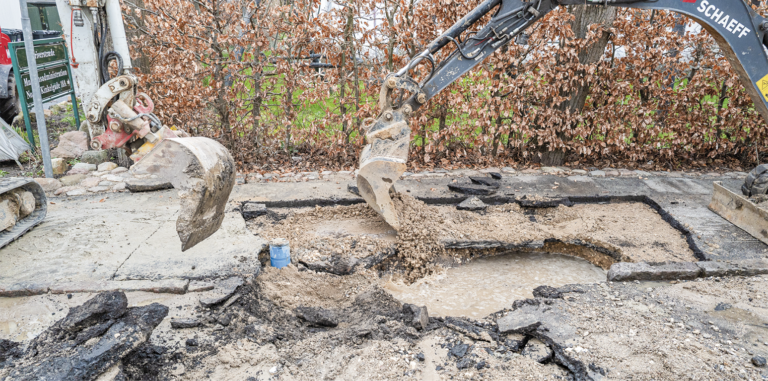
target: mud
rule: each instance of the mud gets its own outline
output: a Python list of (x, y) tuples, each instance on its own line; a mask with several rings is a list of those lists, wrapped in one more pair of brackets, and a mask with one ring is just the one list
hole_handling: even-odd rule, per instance
[(556, 287), (572, 284), (598, 283), (605, 280), (605, 272), (587, 261), (569, 256), (545, 253), (510, 253), (492, 257), (478, 259), (466, 264), (421, 279), (409, 285), (398, 281), (387, 281), (383, 287), (401, 301), (409, 303), (425, 304), (431, 314), (438, 316), (461, 316), (478, 319), (509, 306), (516, 300), (532, 298), (534, 289), (541, 285)]

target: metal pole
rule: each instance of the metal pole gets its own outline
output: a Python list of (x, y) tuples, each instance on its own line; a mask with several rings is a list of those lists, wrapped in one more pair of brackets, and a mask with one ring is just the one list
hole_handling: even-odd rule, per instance
[(32, 29), (27, 6), (27, 0), (19, 0), (21, 11), (22, 28), (27, 59), (32, 86), (33, 100), (41, 151), (43, 159), (45, 177), (49, 178), (53, 177), (49, 143), (45, 121), (42, 97), (39, 83), (39, 79), (34, 49)]

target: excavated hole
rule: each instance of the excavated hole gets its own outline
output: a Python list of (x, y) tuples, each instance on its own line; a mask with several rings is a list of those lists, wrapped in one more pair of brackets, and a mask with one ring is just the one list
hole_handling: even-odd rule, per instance
[[(377, 272), (388, 289), (402, 301), (428, 306), (435, 314), (480, 317), (509, 305), (514, 300), (531, 297), (531, 290), (540, 285), (559, 286), (571, 283), (589, 283), (604, 280), (606, 270), (614, 263), (621, 261), (640, 262), (697, 261), (685, 234), (668, 223), (662, 212), (643, 202), (590, 203), (539, 208), (522, 207), (516, 203), (502, 203), (478, 212), (460, 211), (453, 205), (428, 205), (407, 195), (395, 200), (403, 227), (398, 234), (365, 204), (338, 206), (291, 208), (271, 208), (271, 212), (282, 217), (264, 216), (247, 221), (250, 230), (266, 239), (288, 238), (291, 248), (292, 262), (300, 268), (346, 276), (371, 269)], [(269, 265), (267, 251), (261, 254), (262, 263)]]

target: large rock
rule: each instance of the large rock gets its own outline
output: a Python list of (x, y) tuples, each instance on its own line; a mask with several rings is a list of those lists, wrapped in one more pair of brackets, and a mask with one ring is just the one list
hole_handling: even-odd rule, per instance
[(110, 162), (104, 162), (100, 164), (98, 164), (97, 170), (106, 172), (107, 171), (111, 171), (117, 168), (118, 167), (116, 163)]
[(96, 165), (82, 162), (76, 164), (68, 171), (68, 175), (79, 174), (87, 174), (96, 170)]
[(97, 165), (101, 164), (105, 162), (109, 161), (109, 152), (106, 150), (99, 150), (97, 151), (87, 151), (82, 154), (81, 159), (82, 162)]
[(51, 156), (55, 158), (73, 159), (78, 158), (88, 149), (88, 142), (87, 133), (80, 131), (72, 131), (61, 135), (59, 138), (59, 143), (58, 147), (51, 151)]
[(670, 262), (652, 265), (644, 262), (637, 263), (623, 262), (612, 264), (608, 274), (608, 281), (632, 281), (636, 280), (643, 281), (676, 280), (688, 280), (697, 278), (702, 272), (701, 268), (694, 263), (688, 262)]
[(62, 187), (63, 185), (58, 179), (50, 178), (34, 178), (34, 181), (38, 183), (42, 187), (45, 192), (52, 192)]
[(52, 166), (52, 171), (54, 175), (61, 175), (67, 172), (68, 166), (67, 162), (62, 158), (54, 158), (51, 160)]
[(90, 177), (85, 179), (80, 182), (80, 186), (84, 187), (85, 188), (89, 188), (98, 186), (101, 181), (101, 178), (97, 177)]
[(87, 177), (85, 174), (71, 174), (73, 175), (68, 175), (61, 178), (59, 180), (64, 187), (73, 186), (78, 184)]
[(122, 292), (101, 293), (80, 307), (72, 308), (65, 318), (59, 321), (33, 340), (23, 358), (14, 363), (14, 368), (9, 374), (9, 379), (18, 380), (92, 380), (119, 363), (121, 359), (146, 342), (155, 327), (164, 319), (168, 312), (168, 307), (155, 303), (141, 307), (127, 308), (127, 299)]

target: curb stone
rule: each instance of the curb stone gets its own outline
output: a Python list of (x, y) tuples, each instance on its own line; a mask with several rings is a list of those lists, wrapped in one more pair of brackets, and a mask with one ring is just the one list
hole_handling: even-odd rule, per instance
[(623, 262), (613, 264), (609, 270), (607, 277), (608, 281), (636, 281), (690, 280), (699, 277), (749, 276), (768, 274), (768, 260), (762, 259), (719, 262), (710, 261), (690, 262), (669, 262), (656, 264)]

